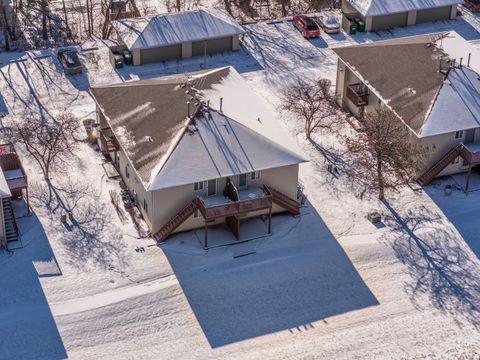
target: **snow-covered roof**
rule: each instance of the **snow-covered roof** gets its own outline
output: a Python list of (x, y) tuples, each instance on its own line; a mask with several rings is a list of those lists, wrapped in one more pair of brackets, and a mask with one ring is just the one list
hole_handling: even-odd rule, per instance
[[(298, 147), (283, 130), (278, 122), (253, 93), (238, 73), (231, 66), (219, 69), (92, 88), (92, 94), (120, 144), (147, 190), (153, 190), (221, 177), (289, 165), (306, 161)], [(213, 121), (206, 123), (204, 112), (200, 109), (208, 103)], [(196, 114), (193, 120), (188, 119), (188, 101), (190, 105), (190, 115)], [(212, 127), (214, 125), (223, 126), (222, 131)], [(231, 130), (229, 138), (224, 131)], [(220, 111), (220, 99), (222, 99), (222, 111)]]
[(151, 189), (164, 188), (224, 177), (248, 173), (303, 162), (304, 158), (232, 119), (214, 110), (209, 111), (204, 107), (195, 118), (195, 125), (190, 126), (190, 131), (185, 132), (181, 139), (152, 184)]
[(390, 14), (432, 8), (455, 5), (456, 4), (463, 4), (463, 0), (345, 0), (360, 13), (364, 16), (374, 16)]
[(215, 8), (198, 10), (174, 13), (145, 18), (137, 18), (120, 20), (115, 22), (114, 26), (121, 39), (130, 50), (144, 48), (165, 46), (194, 41), (232, 36), (244, 33), (244, 29), (224, 10)]
[[(454, 31), (449, 33), (424, 35), (344, 48), (335, 49), (341, 60), (365, 83), (367, 87), (389, 107), (420, 137), (425, 137), (469, 129), (480, 126), (480, 83), (479, 79), (480, 61), (480, 53)], [(463, 58), (463, 67), (451, 67), (451, 63), (456, 59), (457, 63)], [(440, 60), (442, 59), (442, 72), (439, 72)], [(471, 53), (469, 67), (465, 66)]]

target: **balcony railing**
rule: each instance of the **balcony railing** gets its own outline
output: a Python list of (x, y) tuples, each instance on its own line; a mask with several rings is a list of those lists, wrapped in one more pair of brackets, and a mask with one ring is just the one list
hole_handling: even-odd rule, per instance
[(217, 218), (244, 214), (255, 211), (267, 209), (272, 207), (272, 196), (266, 188), (263, 189), (263, 195), (253, 199), (248, 199), (230, 202), (225, 204), (209, 206), (199, 197), (198, 200), (198, 207), (204, 218), (208, 221)]
[(108, 152), (115, 152), (119, 150), (119, 144), (111, 128), (104, 128), (99, 131), (100, 137), (99, 137), (104, 149)]
[(348, 99), (353, 102), (354, 105), (358, 107), (368, 105), (369, 99), (369, 94), (368, 90), (365, 85), (361, 83), (356, 83), (358, 84), (352, 84), (347, 86), (347, 90), (346, 94)]
[(478, 148), (478, 144), (477, 146), (470, 144), (466, 144), (460, 147), (460, 154), (468, 163), (473, 164), (479, 164), (480, 162), (480, 152), (476, 151)]

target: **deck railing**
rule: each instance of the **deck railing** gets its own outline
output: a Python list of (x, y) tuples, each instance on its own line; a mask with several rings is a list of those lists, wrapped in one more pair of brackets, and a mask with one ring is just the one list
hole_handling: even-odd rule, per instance
[(104, 148), (109, 152), (114, 152), (119, 150), (119, 144), (111, 128), (104, 128), (99, 131), (100, 135), (100, 141), (101, 141)]
[(347, 98), (351, 100), (354, 104), (356, 107), (368, 105), (369, 98), (369, 94), (368, 90), (365, 86), (365, 85), (361, 83), (356, 83), (358, 84), (352, 84), (347, 86), (347, 93), (346, 91)]
[(270, 194), (266, 194), (261, 197), (250, 199), (235, 201), (224, 204), (211, 206), (207, 206), (203, 200), (199, 197), (197, 201), (199, 209), (203, 216), (207, 220), (211, 220), (216, 218), (225, 217), (244, 214), (250, 212), (271, 208), (272, 204), (272, 197)]

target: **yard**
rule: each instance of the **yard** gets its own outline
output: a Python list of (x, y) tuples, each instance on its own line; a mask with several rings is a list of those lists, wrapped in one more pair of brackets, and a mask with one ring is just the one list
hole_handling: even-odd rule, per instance
[[(0, 341), (0, 359), (54, 359), (141, 358), (164, 359), (287, 359), (291, 358), (440, 359), (476, 359), (480, 357), (480, 267), (479, 240), (474, 227), (479, 208), (478, 193), (445, 195), (439, 183), (419, 192), (406, 188), (397, 194), (388, 194), (385, 205), (373, 199), (359, 201), (346, 178), (328, 173), (327, 163), (341, 164), (345, 157), (335, 135), (318, 133), (315, 139), (322, 152), (297, 133), (295, 122), (278, 113), (279, 126), (285, 126), (297, 140), (312, 161), (301, 167), (301, 180), (307, 200), (300, 217), (274, 216), (272, 236), (237, 245), (202, 250), (199, 232), (177, 234), (160, 247), (140, 233), (124, 210), (118, 214), (110, 203), (109, 190), (119, 190), (118, 181), (107, 178), (101, 164), (101, 157), (93, 147), (82, 143), (66, 169), (53, 177), (54, 188), (66, 202), (77, 204), (74, 211), (75, 223), (62, 224), (54, 203), (46, 202), (46, 187), (37, 166), (25, 154), (22, 159), (30, 181), (33, 216), (19, 219), (23, 247), (11, 253), (0, 253), (0, 329), (4, 335)], [(109, 65), (106, 44), (99, 42), (83, 45), (82, 60), (86, 71), (80, 76), (64, 77), (54, 51), (0, 54), (0, 91), (8, 116), (1, 118), (4, 126), (30, 112), (55, 115), (68, 108), (79, 120), (95, 117), (95, 107), (88, 90), (93, 85), (230, 65), (234, 66), (271, 110), (276, 113), (282, 91), (298, 78), (327, 78), (335, 82), (336, 58), (330, 47), (452, 29), (471, 41), (479, 41), (480, 19), (468, 13), (458, 20), (353, 37), (340, 34), (307, 41), (286, 21), (248, 25), (241, 52), (116, 70)], [(383, 214), (383, 224), (375, 226), (366, 220), (367, 213), (374, 210)]]

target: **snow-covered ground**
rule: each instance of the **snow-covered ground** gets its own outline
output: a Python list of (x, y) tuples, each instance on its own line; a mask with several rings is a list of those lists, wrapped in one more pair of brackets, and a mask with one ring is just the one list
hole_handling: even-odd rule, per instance
[[(100, 358), (185, 359), (245, 359), (320, 358), (347, 359), (476, 358), (480, 357), (480, 255), (475, 223), (479, 206), (478, 193), (444, 195), (442, 182), (420, 193), (406, 188), (400, 194), (389, 194), (387, 205), (371, 199), (360, 202), (346, 178), (329, 174), (326, 163), (347, 161), (336, 136), (320, 133), (316, 138), (324, 153), (295, 133), (295, 124), (279, 113), (279, 126), (286, 126), (312, 160), (301, 168), (301, 181), (308, 200), (300, 217), (274, 216), (273, 236), (241, 244), (203, 251), (199, 242), (202, 233), (190, 232), (176, 235), (159, 248), (149, 238), (141, 238), (126, 213), (117, 214), (109, 200), (109, 190), (119, 190), (118, 181), (106, 178), (98, 151), (82, 143), (65, 171), (55, 176), (53, 182), (63, 198), (78, 204), (74, 211), (75, 223), (61, 224), (59, 210), (52, 214), (46, 204), (46, 191), (38, 167), (26, 156), (22, 156), (29, 179), (34, 216), (19, 218), (23, 247), (9, 254), (0, 253), (0, 332), (0, 359), (96, 359)], [(53, 115), (67, 108), (80, 119), (93, 117), (95, 109), (88, 91), (89, 86), (232, 64), (273, 111), (278, 107), (280, 93), (295, 79), (325, 77), (335, 81), (336, 59), (329, 47), (453, 28), (471, 42), (480, 39), (478, 18), (470, 14), (458, 20), (354, 37), (340, 34), (306, 42), (288, 22), (248, 24), (241, 52), (175, 62), (112, 70), (104, 43), (86, 44), (83, 48), (98, 47), (81, 55), (87, 71), (79, 76), (65, 77), (53, 52), (0, 54), (0, 90), (9, 115), (1, 120), (6, 127), (13, 118), (20, 119), (30, 111)], [(382, 226), (373, 226), (364, 217), (371, 210), (380, 211), (384, 218)]]

